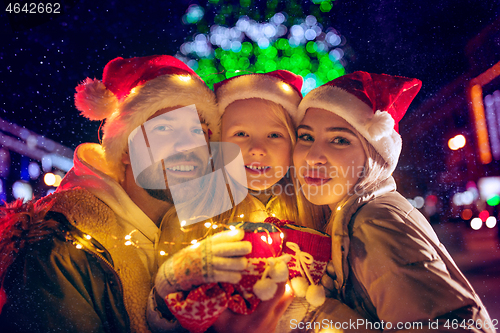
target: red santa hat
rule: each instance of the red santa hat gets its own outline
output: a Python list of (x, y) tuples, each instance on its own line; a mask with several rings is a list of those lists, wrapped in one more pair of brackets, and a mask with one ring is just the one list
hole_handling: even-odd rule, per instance
[(160, 109), (177, 106), (181, 107), (194, 104), (199, 114), (206, 122), (212, 133), (216, 136), (218, 117), (215, 95), (195, 72), (182, 62), (174, 57), (166, 55), (156, 55), (126, 59), (119, 57), (112, 60), (105, 66), (102, 80), (88, 78), (76, 87), (75, 104), (81, 114), (91, 120), (107, 120), (102, 128), (103, 133), (102, 144), (108, 167), (115, 172), (119, 181), (124, 176), (124, 166), (121, 159), (128, 146), (128, 136), (134, 129), (143, 124), (146, 120)]
[(319, 108), (327, 110), (343, 118), (352, 126), (369, 142), (388, 164), (389, 173), (395, 170), (402, 147), (402, 142), (398, 130), (398, 124), (404, 115), (412, 101), (421, 88), (422, 82), (417, 79), (408, 78), (383, 74), (375, 74), (359, 71), (351, 74), (344, 75), (313, 90), (305, 96), (299, 106), (297, 117), (293, 119), (297, 125), (301, 122), (308, 108)]
[(238, 100), (257, 98), (268, 100), (281, 105), (290, 115), (292, 119), (297, 116), (297, 108), (302, 98), (301, 90), (303, 81), (302, 77), (286, 70), (277, 70), (269, 73), (261, 73), (249, 74), (237, 76), (227, 79), (215, 84), (214, 88), (219, 106), (219, 115), (221, 118), (225, 110), (230, 104)]

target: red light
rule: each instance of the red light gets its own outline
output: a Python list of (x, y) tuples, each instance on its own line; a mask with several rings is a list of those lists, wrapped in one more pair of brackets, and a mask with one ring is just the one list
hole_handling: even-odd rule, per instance
[(476, 183), (472, 181), (468, 181), (466, 185), (466, 187), (467, 191), (470, 188), (477, 188), (476, 184), (474, 184)]
[(479, 213), (479, 218), (484, 222), (486, 221), (489, 216), (490, 216), (488, 211), (485, 210)]
[(472, 209), (464, 209), (462, 212), (461, 216), (463, 220), (467, 220), (471, 219), (473, 214), (471, 210)]
[(431, 206), (431, 207), (436, 205), (438, 200), (437, 196), (435, 195), (429, 195), (426, 197), (425, 204), (427, 206)]

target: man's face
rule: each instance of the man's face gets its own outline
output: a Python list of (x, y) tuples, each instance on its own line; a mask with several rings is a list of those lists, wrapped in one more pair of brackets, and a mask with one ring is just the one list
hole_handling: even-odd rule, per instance
[(210, 156), (207, 143), (208, 139), (207, 133), (208, 129), (206, 124), (201, 123), (195, 107), (191, 106), (168, 108), (160, 110), (153, 115), (141, 126), (135, 129), (129, 136), (129, 150), (133, 173), (137, 184), (142, 187), (152, 196), (158, 199), (173, 203), (184, 202), (201, 190), (203, 184), (201, 177), (211, 171), (209, 160)]

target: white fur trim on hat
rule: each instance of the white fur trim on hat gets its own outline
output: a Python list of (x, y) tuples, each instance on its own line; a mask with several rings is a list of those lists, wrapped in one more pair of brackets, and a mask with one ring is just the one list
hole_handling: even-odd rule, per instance
[(106, 159), (112, 169), (116, 170), (118, 180), (122, 180), (124, 175), (124, 166), (121, 159), (128, 146), (128, 135), (136, 128), (141, 125), (151, 116), (158, 111), (164, 108), (179, 106), (180, 107), (195, 104), (198, 114), (203, 117), (212, 133), (211, 140), (218, 140), (218, 119), (217, 106), (214, 93), (208, 88), (204, 82), (194, 77), (186, 75), (164, 75), (155, 78), (138, 87), (134, 88), (131, 92), (119, 106), (116, 112), (107, 119), (103, 128), (103, 138), (102, 143)]
[(295, 124), (299, 126), (308, 108), (319, 108), (327, 110), (343, 118), (367, 140), (388, 164), (388, 170), (391, 174), (396, 167), (402, 147), (402, 143), (400, 135), (394, 129), (394, 120), (388, 112), (379, 110), (374, 113), (372, 109), (365, 103), (352, 94), (339, 87), (324, 85), (313, 90), (305, 96), (299, 106), (297, 115), (294, 119)]
[(223, 84), (220, 88), (216, 90), (217, 100), (219, 104), (219, 115), (221, 118), (227, 106), (236, 101), (254, 98), (260, 98), (274, 102), (282, 106), (289, 114), (293, 119), (297, 114), (297, 109), (302, 97), (292, 86), (280, 79), (264, 74), (249, 74), (236, 77)]

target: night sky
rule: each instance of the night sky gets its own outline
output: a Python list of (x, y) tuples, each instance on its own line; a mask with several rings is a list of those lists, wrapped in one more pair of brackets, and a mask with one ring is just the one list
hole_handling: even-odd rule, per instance
[[(6, 15), (5, 10), (8, 2), (4, 0), (0, 22), (0, 110), (1, 118), (18, 124), (74, 149), (79, 143), (87, 141), (97, 142), (99, 122), (91, 122), (78, 115), (73, 103), (74, 87), (86, 77), (101, 79), (103, 68), (108, 61), (119, 56), (124, 58), (157, 54), (175, 54), (184, 40), (195, 32), (194, 26), (183, 25), (181, 18), (190, 4), (206, 6), (206, 2), (180, 0), (158, 4), (147, 1), (82, 1), (63, 1), (63, 14), (46, 16)], [(410, 1), (393, 0), (371, 1), (354, 1), (336, 0), (330, 13), (324, 14), (325, 22), (345, 37), (351, 52), (347, 66), (347, 72), (359, 70), (415, 77), (423, 80), (423, 89), (411, 107), (410, 112), (427, 98), (432, 97), (438, 90), (468, 69), (464, 49), (468, 41), (500, 15), (500, 2), (493, 0), (482, 1), (432, 0)], [(264, 6), (265, 1), (254, 1), (256, 10)], [(310, 8), (311, 2), (304, 1), (304, 8)], [(214, 15), (208, 12), (204, 15), (209, 19)], [(277, 8), (285, 6), (283, 1)]]

